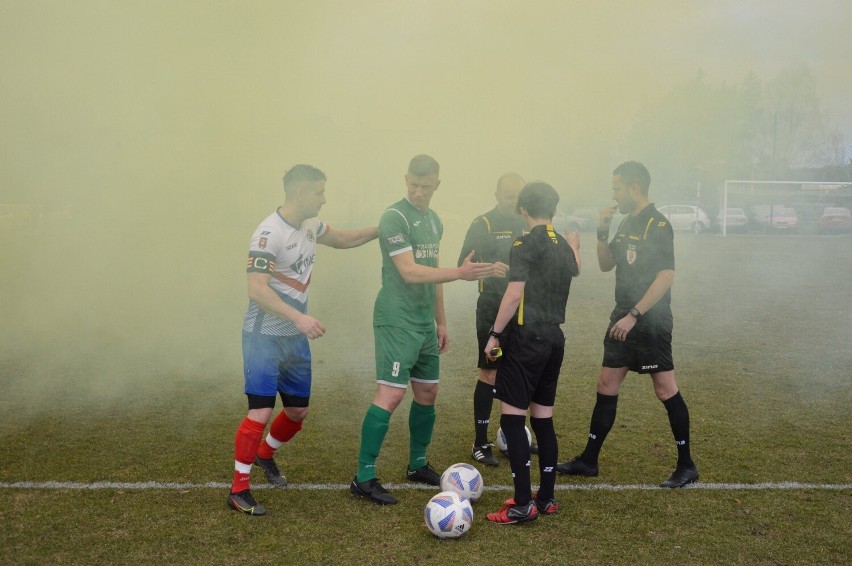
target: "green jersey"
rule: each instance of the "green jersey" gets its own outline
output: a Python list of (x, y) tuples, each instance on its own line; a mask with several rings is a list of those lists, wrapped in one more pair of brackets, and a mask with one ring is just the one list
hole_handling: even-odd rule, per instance
[(391, 326), (426, 332), (435, 328), (435, 307), (436, 285), (432, 283), (422, 284), (410, 284), (405, 282), (393, 262), (393, 256), (407, 252), (413, 253), (415, 263), (431, 267), (438, 267), (439, 244), (443, 231), (443, 225), (435, 212), (430, 209), (423, 213), (404, 198), (385, 210), (379, 222), (379, 240), (382, 257), (382, 285), (374, 305), (374, 326)]

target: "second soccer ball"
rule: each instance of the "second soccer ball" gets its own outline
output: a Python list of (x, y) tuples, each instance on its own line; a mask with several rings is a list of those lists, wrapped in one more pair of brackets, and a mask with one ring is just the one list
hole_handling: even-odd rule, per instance
[(445, 470), (441, 477), (440, 484), (442, 491), (454, 491), (462, 497), (474, 501), (478, 500), (482, 493), (484, 486), (481, 474), (478, 469), (471, 465), (466, 463), (458, 463), (452, 465)]
[[(507, 443), (506, 438), (501, 428), (499, 428), (497, 432), (497, 436), (495, 441), (495, 445), (502, 454), (507, 455)], [(532, 444), (532, 435), (530, 429), (527, 427), (525, 427), (526, 435), (529, 443)]]

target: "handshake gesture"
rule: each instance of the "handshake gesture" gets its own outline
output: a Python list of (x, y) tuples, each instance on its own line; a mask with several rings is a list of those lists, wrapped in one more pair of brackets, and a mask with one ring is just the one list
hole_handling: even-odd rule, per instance
[(467, 256), (458, 268), (458, 279), (470, 281), (479, 280), (496, 275), (505, 277), (505, 270), (502, 271), (502, 275), (498, 275), (500, 270), (495, 263), (478, 263), (471, 261), (476, 250), (472, 250)]

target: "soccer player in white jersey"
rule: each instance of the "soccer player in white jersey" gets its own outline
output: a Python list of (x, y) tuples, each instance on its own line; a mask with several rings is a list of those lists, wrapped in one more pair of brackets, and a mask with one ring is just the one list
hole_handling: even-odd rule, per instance
[[(326, 177), (322, 171), (310, 165), (295, 165), (284, 176), (285, 203), (259, 225), (251, 238), (247, 266), (249, 305), (244, 317), (242, 339), (245, 385), (245, 393), (248, 399), (248, 413), (238, 427), (235, 438), (233, 483), (227, 500), (229, 507), (250, 515), (263, 515), (267, 512), (251, 495), (249, 478), (252, 464), (258, 464), (273, 487), (286, 487), (287, 482), (274, 461), (275, 451), (299, 431), (307, 414), (311, 388), (311, 356), (308, 340), (322, 337), (326, 329), (321, 322), (307, 313), (308, 289), (315, 260), (317, 243), (336, 248), (349, 248), (362, 245), (378, 237), (377, 226), (355, 230), (337, 230), (315, 217), (326, 202), (325, 191)], [(265, 440), (262, 434), (273, 413), (277, 394), (281, 396), (283, 409), (272, 422)]]

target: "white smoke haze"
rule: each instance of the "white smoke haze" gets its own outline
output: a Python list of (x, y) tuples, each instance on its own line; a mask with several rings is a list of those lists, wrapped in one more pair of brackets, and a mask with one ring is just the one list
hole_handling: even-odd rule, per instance
[[(101, 2), (7, 2), (0, 6), (0, 203), (25, 203), (41, 208), (46, 218), (39, 228), (0, 232), (2, 253), (0, 359), (22, 373), (7, 378), (58, 387), (73, 374), (94, 389), (112, 388), (118, 394), (173, 373), (202, 378), (212, 371), (230, 372), (240, 385), (239, 329), (246, 298), (243, 268), (248, 238), (258, 222), (284, 200), (280, 177), (288, 167), (301, 162), (317, 165), (328, 175), (327, 203), (320, 216), (339, 228), (373, 225), (384, 207), (402, 196), (405, 167), (412, 154), (429, 153), (441, 163), (442, 184), (432, 203), (447, 225), (441, 263), (453, 264), (469, 220), (492, 205), (495, 180), (507, 170), (552, 183), (562, 194), (564, 206), (606, 206), (610, 201), (610, 170), (621, 161), (645, 156), (626, 152), (636, 113), (702, 72), (711, 85), (741, 84), (751, 72), (768, 82), (789, 66), (804, 65), (812, 72), (826, 120), (852, 139), (852, 36), (848, 33), (852, 10), (846, 1), (783, 2), (609, 1), (595, 2), (424, 2)], [(375, 287), (348, 292), (359, 301), (357, 311), (367, 332)], [(320, 248), (317, 272), (325, 277), (346, 277), (333, 271), (338, 251)], [(654, 191), (666, 190), (666, 162), (650, 163)], [(378, 285), (379, 254), (373, 249), (362, 254)]]

